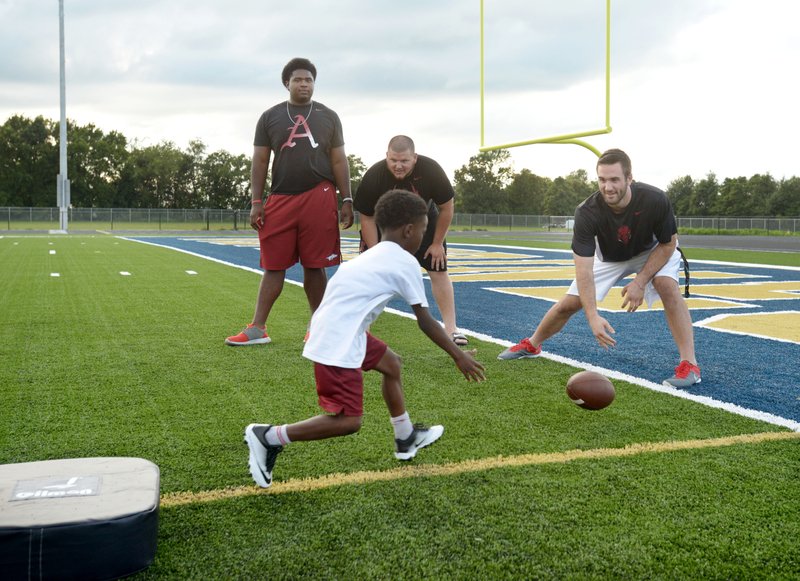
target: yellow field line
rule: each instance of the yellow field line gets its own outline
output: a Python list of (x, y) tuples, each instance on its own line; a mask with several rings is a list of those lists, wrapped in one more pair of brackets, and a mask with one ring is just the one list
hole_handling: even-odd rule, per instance
[(573, 450), (556, 453), (528, 454), (507, 457), (503, 456), (436, 465), (408, 465), (384, 471), (362, 471), (344, 474), (338, 473), (312, 478), (274, 482), (270, 488), (262, 489), (255, 486), (242, 486), (208, 491), (169, 493), (161, 497), (161, 507), (169, 507), (210, 502), (263, 494), (276, 494), (313, 491), (336, 486), (362, 484), (419, 477), (448, 476), (493, 469), (570, 462), (576, 460), (613, 458), (644, 454), (729, 446), (800, 438), (800, 432), (766, 432), (707, 439), (632, 444), (622, 448), (602, 448), (586, 450)]

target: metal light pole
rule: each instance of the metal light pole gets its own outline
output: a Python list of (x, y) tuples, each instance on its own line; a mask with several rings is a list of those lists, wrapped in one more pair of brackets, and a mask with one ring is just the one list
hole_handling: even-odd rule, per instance
[(60, 59), (60, 172), (57, 177), (57, 201), (59, 208), (59, 226), (61, 231), (66, 232), (68, 228), (68, 210), (70, 203), (70, 183), (68, 178), (67, 161), (67, 132), (66, 109), (65, 72), (64, 9), (63, 0), (59, 0)]

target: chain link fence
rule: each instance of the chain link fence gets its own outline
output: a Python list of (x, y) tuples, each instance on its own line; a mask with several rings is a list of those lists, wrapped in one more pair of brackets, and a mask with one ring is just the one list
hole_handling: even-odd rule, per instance
[(722, 234), (732, 231), (750, 231), (765, 232), (769, 234), (800, 234), (800, 218), (754, 217), (678, 217), (678, 231), (695, 230), (710, 231)]
[[(69, 230), (73, 231), (90, 230), (130, 230), (139, 231), (182, 230), (236, 230), (249, 227), (249, 210), (199, 209), (73, 208), (68, 211)], [(59, 208), (38, 208), (0, 207), (0, 230), (50, 230), (59, 228)]]
[[(71, 208), (68, 213), (69, 231), (171, 231), (175, 230), (198, 231), (224, 231), (249, 230), (249, 210), (197, 209), (75, 208)], [(767, 217), (677, 217), (680, 232), (716, 233), (720, 234), (740, 232), (780, 235), (800, 235), (800, 217), (789, 218)], [(501, 214), (473, 214), (455, 213), (450, 230), (469, 231), (543, 231), (570, 232), (574, 223), (573, 216), (507, 215)], [(0, 231), (28, 230), (37, 231), (55, 230), (59, 228), (59, 209), (55, 207), (44, 208), (0, 207)]]

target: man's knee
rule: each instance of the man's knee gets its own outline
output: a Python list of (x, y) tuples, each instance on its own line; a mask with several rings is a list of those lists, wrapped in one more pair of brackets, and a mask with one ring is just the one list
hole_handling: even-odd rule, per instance
[(582, 307), (580, 299), (578, 296), (567, 294), (562, 297), (552, 308), (558, 315), (570, 317), (579, 311)]
[(362, 425), (363, 416), (342, 416), (345, 420), (343, 423), (343, 435), (353, 434), (359, 431)]
[(449, 275), (448, 271), (440, 271), (426, 270), (427, 273), (432, 283), (442, 283), (446, 284), (449, 280)]
[(678, 283), (672, 278), (668, 276), (657, 276), (652, 281), (653, 286), (664, 304), (667, 301), (673, 301), (680, 298), (680, 293)]

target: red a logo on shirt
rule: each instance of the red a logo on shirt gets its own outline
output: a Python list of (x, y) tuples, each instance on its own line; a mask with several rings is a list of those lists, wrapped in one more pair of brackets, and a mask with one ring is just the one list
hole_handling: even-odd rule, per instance
[[(291, 130), (286, 142), (281, 146), (281, 150), (287, 147), (291, 147), (292, 148), (296, 146), (295, 138), (307, 137), (309, 140), (312, 148), (317, 148), (318, 146), (314, 139), (306, 120), (302, 115), (299, 114), (295, 116), (295, 123)], [(298, 133), (298, 129), (301, 125), (305, 131), (305, 133)]]
[(626, 225), (621, 225), (618, 229), (617, 235), (618, 241), (624, 245), (626, 245), (630, 242), (632, 235), (630, 228)]

